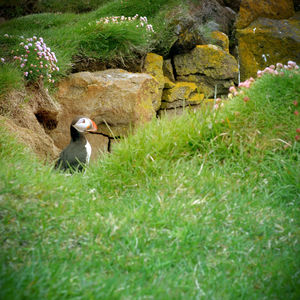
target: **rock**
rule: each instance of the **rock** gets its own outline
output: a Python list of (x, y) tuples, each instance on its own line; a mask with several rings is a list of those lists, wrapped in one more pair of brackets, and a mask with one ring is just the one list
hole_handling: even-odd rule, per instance
[(300, 0), (293, 0), (294, 4), (294, 7), (296, 12), (300, 11)]
[(270, 65), (279, 62), (285, 64), (290, 60), (296, 61), (299, 65), (300, 61), (300, 13), (298, 12), (295, 16), (287, 20), (273, 20), (265, 18), (260, 18), (252, 23), (249, 27), (237, 31), (237, 40), (238, 38), (241, 78), (241, 80), (256, 76), (257, 71), (261, 70)]
[[(57, 98), (62, 108), (62, 112), (59, 116), (57, 128), (52, 133), (52, 137), (57, 144), (68, 144), (69, 129), (70, 123), (74, 115), (84, 115), (94, 120), (97, 124), (101, 133), (106, 135), (110, 138), (127, 135), (129, 131), (142, 124), (151, 120), (155, 115), (153, 104), (158, 97), (158, 82), (150, 75), (142, 73), (132, 73), (118, 69), (112, 69), (108, 70), (91, 73), (87, 72), (75, 73), (60, 82)], [(107, 148), (107, 139), (98, 135), (88, 135), (99, 141), (97, 149), (102, 149)]]
[(171, 61), (171, 59), (167, 59), (163, 61), (163, 72), (164, 76), (168, 78), (170, 81), (175, 82), (175, 78), (174, 76), (173, 67)]
[(219, 46), (225, 51), (229, 53), (229, 41), (228, 37), (225, 33), (218, 31), (213, 31), (211, 34), (211, 38), (212, 38), (214, 42), (213, 44)]
[(178, 38), (173, 45), (170, 51), (171, 55), (183, 54), (193, 49), (196, 45), (211, 44), (213, 43), (210, 35), (212, 31), (218, 30), (230, 36), (235, 21), (236, 13), (231, 9), (220, 5), (217, 0), (203, 0), (201, 1), (191, 1), (188, 14), (185, 14), (179, 17), (175, 22), (176, 34)]
[(199, 45), (189, 53), (178, 55), (174, 57), (174, 63), (177, 75), (177, 80), (181, 81), (194, 82), (196, 83), (200, 93), (204, 93), (207, 98), (214, 94), (216, 83), (220, 88), (217, 90), (219, 95), (223, 93), (223, 89), (228, 87), (235, 81), (237, 81), (238, 73), (238, 64), (234, 57), (227, 52), (221, 49), (220, 47), (212, 45)]
[(258, 1), (256, 0), (242, 0), (241, 2), (240, 9), (236, 23), (236, 28), (241, 29), (245, 28), (252, 23), (252, 22), (260, 17), (263, 17), (273, 19), (286, 19), (293, 16), (295, 12), (294, 7), (293, 0), (275, 0), (277, 1), (263, 0)]
[(170, 78), (166, 77), (165, 76), (165, 81), (164, 88), (167, 89), (173, 88), (175, 85), (175, 83), (168, 79)]
[(202, 105), (203, 104), (199, 104), (197, 105), (181, 107), (177, 107), (169, 109), (160, 109), (158, 112), (158, 116), (161, 118), (165, 117), (170, 118), (170, 119), (182, 114), (186, 111), (190, 111), (195, 112), (200, 109), (201, 109)]
[(158, 81), (159, 85), (159, 95), (155, 102), (154, 103), (154, 110), (158, 110), (160, 106), (160, 101), (162, 93), (162, 91), (164, 87), (164, 83), (163, 62), (163, 57), (159, 55), (152, 53), (148, 53), (146, 56), (144, 64), (143, 71), (144, 72), (151, 75)]
[(183, 106), (200, 104), (199, 103), (203, 100), (205, 94), (199, 94), (197, 89), (197, 85), (195, 83), (191, 82), (176, 82), (174, 87), (169, 89), (166, 89), (163, 91), (161, 108), (163, 109), (168, 108), (183, 107)]
[(236, 12), (239, 12), (241, 1), (242, 0), (223, 0), (225, 6), (230, 8)]

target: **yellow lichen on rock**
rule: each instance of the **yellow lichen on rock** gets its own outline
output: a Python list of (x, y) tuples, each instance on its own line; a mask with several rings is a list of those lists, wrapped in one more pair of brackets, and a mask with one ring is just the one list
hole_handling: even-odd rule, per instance
[(261, 70), (270, 65), (278, 62), (285, 63), (289, 60), (293, 60), (300, 64), (299, 56), (300, 42), (300, 13), (297, 13), (295, 16), (287, 20), (270, 20), (272, 19), (261, 18), (255, 21), (248, 28), (237, 30), (237, 36), (241, 69), (241, 80), (256, 76), (257, 71)]
[(191, 104), (197, 104), (201, 103), (204, 99), (205, 96), (204, 93), (197, 93), (193, 94), (188, 100), (188, 103)]
[(154, 103), (154, 109), (157, 110), (159, 109), (161, 101), (161, 98), (163, 90), (165, 83), (165, 77), (163, 71), (163, 57), (154, 53), (148, 53), (146, 56), (144, 64), (143, 71), (144, 72), (153, 76), (157, 81), (159, 85), (159, 93), (158, 98)]
[(229, 53), (229, 41), (228, 37), (225, 33), (218, 31), (213, 31), (211, 34), (211, 38), (213, 39), (215, 44), (219, 46), (225, 51)]
[(164, 78), (165, 80), (164, 88), (167, 89), (173, 88), (175, 85), (175, 83), (171, 81), (168, 77), (165, 76)]
[(293, 0), (275, 0), (277, 1), (263, 0), (258, 1), (256, 0), (242, 0), (238, 17), (236, 23), (236, 28), (241, 29), (246, 27), (252, 23), (252, 22), (260, 17), (264, 17), (274, 19), (286, 19), (294, 15), (295, 11), (294, 12), (294, 7)]
[(177, 75), (180, 76), (187, 76), (193, 74), (201, 74), (210, 77), (214, 79), (220, 79), (237, 78), (238, 70), (238, 66), (236, 61), (234, 57), (225, 51), (221, 49), (217, 46), (211, 45), (197, 45), (191, 52), (184, 54), (174, 56), (174, 63)]
[(163, 91), (162, 100), (168, 102), (172, 102), (180, 100), (188, 100), (191, 94), (197, 92), (197, 86), (195, 83), (191, 82), (176, 82), (174, 87), (169, 89), (166, 89)]
[(159, 87), (162, 88), (164, 87), (164, 83), (163, 64), (163, 57), (154, 53), (148, 53), (145, 59), (144, 66), (144, 72), (153, 76), (159, 83)]

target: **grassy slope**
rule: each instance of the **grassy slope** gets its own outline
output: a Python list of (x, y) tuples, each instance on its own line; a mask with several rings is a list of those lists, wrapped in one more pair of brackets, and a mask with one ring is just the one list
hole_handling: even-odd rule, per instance
[[(171, 121), (156, 120), (116, 146), (114, 153), (104, 157), (88, 169), (85, 175), (79, 174), (69, 177), (56, 173), (48, 166), (42, 166), (2, 131), (0, 136), (1, 150), (0, 158), (1, 252), (0, 294), (3, 299), (136, 299), (144, 298), (163, 299), (263, 299), (295, 299), (299, 296), (300, 236), (299, 227), (300, 221), (299, 143), (294, 142), (295, 129), (300, 127), (299, 117), (295, 116), (292, 102), (300, 96), (300, 75), (290, 78), (288, 73), (285, 77), (264, 76), (247, 91), (250, 101), (246, 103), (240, 97), (236, 97), (217, 113), (205, 109), (195, 114), (186, 114)], [(285, 149), (286, 142), (292, 146)]]

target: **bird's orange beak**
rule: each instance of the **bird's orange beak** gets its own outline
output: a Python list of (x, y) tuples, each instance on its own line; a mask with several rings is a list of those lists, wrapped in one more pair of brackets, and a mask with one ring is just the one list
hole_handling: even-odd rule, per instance
[(97, 127), (96, 123), (92, 120), (91, 119), (91, 124), (89, 126), (87, 130), (89, 132), (93, 132), (97, 131)]

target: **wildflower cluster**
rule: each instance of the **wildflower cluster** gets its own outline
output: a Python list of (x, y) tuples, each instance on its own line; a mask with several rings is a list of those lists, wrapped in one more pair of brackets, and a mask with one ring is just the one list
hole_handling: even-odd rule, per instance
[[(283, 72), (286, 70), (293, 70), (297, 72), (298, 72), (299, 68), (299, 67), (296, 63), (292, 61), (288, 61), (287, 65), (280, 64), (282, 63), (277, 63), (275, 67), (275, 65), (271, 65), (263, 70), (261, 71), (262, 70), (257, 71), (257, 78), (261, 78), (263, 75), (267, 74), (271, 74), (277, 76), (282, 76), (286, 73)], [(229, 90), (228, 98), (233, 98), (231, 97), (236, 96), (244, 93), (244, 92), (241, 88), (246, 88), (246, 89), (250, 88), (250, 87), (255, 80), (252, 76), (250, 78), (239, 84), (237, 89), (234, 85), (233, 87), (232, 85)], [(244, 102), (248, 102), (250, 99), (247, 97), (243, 97)], [(240, 89), (238, 90), (239, 87)]]
[(257, 73), (257, 77), (259, 78), (263, 76), (265, 74), (270, 74), (283, 76), (284, 74), (284, 70), (299, 70), (299, 66), (295, 63), (297, 62), (289, 61), (288, 61), (287, 65), (284, 65), (280, 63), (277, 63), (275, 67), (275, 65), (271, 65), (263, 70), (264, 71), (259, 70)]
[(213, 107), (215, 110), (220, 108), (224, 106), (224, 103), (223, 103), (221, 98), (216, 98), (215, 101), (215, 103)]
[[(275, 67), (275, 65), (271, 65), (263, 70), (259, 70), (257, 73), (257, 77), (258, 79), (265, 75), (266, 74), (270, 74), (274, 76), (283, 76), (285, 75), (285, 71), (292, 71), (298, 73), (299, 73), (299, 67), (296, 63), (292, 61), (288, 61), (287, 65), (284, 65), (280, 63), (277, 63)], [(228, 97), (230, 99), (234, 96), (236, 96), (244, 94), (244, 90), (240, 88), (246, 88), (246, 89), (250, 88), (250, 87), (255, 80), (255, 79), (251, 77), (245, 81), (240, 83), (238, 87), (232, 86), (229, 88), (229, 92)], [(297, 110), (298, 102), (297, 100), (293, 100), (293, 105), (295, 109), (293, 112), (295, 116), (299, 117), (299, 111)], [(296, 131), (295, 139), (296, 141), (300, 141), (300, 128), (297, 128)], [(251, 100), (248, 96), (244, 96), (242, 100), (246, 103)], [(291, 73), (289, 76), (293, 76)]]
[(122, 24), (126, 23), (137, 22), (136, 28), (144, 28), (149, 32), (154, 32), (153, 26), (150, 24), (148, 24), (148, 21), (146, 16), (142, 17), (137, 14), (133, 17), (117, 16), (108, 17), (100, 18), (102, 19), (96, 21), (96, 25), (105, 24)]
[[(54, 83), (54, 79), (52, 77), (53, 72), (59, 71), (59, 67), (56, 65), (57, 59), (54, 52), (47, 46), (42, 37), (38, 38), (35, 36), (25, 39), (22, 35), (20, 38), (21, 42), (19, 44), (17, 49), (12, 51), (14, 55), (13, 59), (22, 70), (24, 76), (27, 80), (32, 82), (36, 81), (40, 79), (42, 80), (46, 79), (49, 83)], [(5, 37), (9, 37), (7, 34)]]

